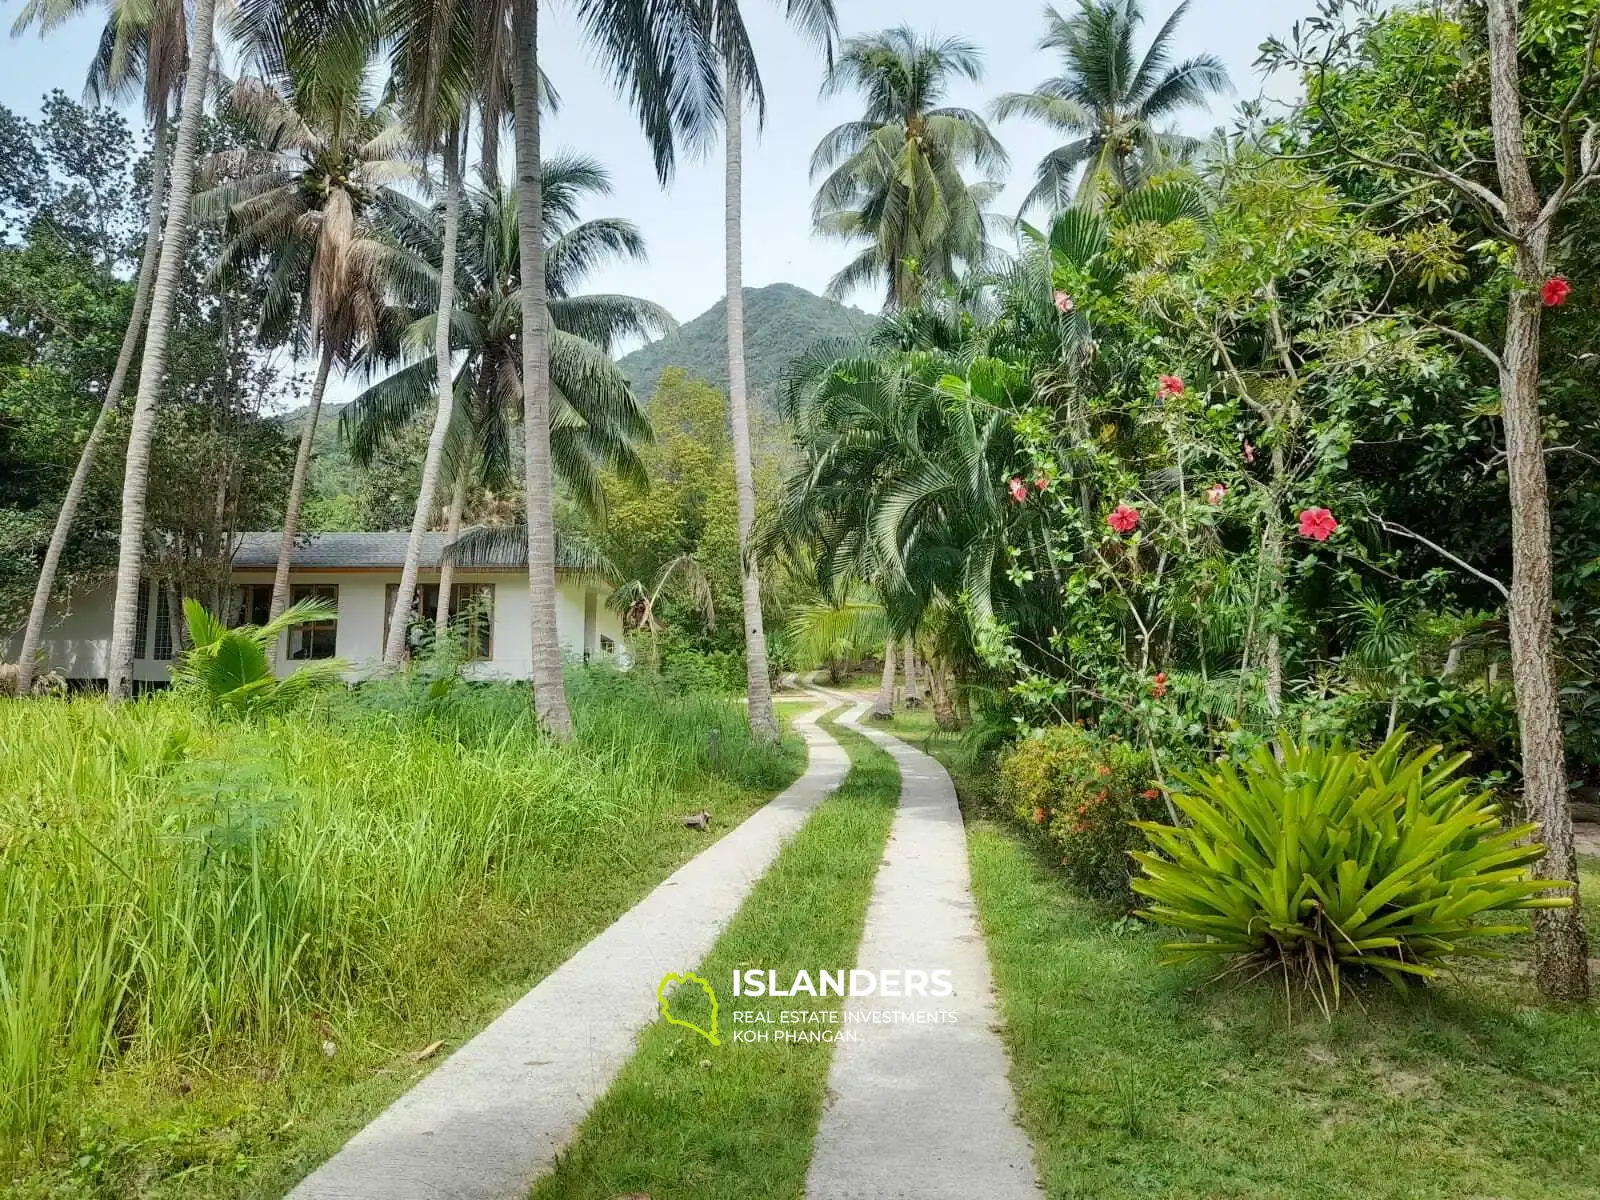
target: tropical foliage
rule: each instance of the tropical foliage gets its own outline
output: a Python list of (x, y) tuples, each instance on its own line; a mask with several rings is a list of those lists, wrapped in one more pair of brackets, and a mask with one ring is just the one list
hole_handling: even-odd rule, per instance
[(218, 713), (231, 716), (254, 716), (291, 705), (311, 691), (338, 683), (349, 664), (335, 658), (309, 662), (280, 677), (274, 674), (272, 656), (278, 639), (300, 625), (337, 620), (337, 608), (323, 601), (307, 600), (295, 604), (264, 625), (230, 627), (191, 597), (184, 606), (189, 646), (172, 665), (172, 686)]
[(1194, 158), (1201, 142), (1164, 126), (1186, 108), (1199, 105), (1229, 85), (1227, 71), (1216, 55), (1206, 54), (1172, 64), (1172, 42), (1189, 6), (1188, 0), (1178, 5), (1156, 33), (1144, 55), (1138, 56), (1133, 48), (1143, 14), (1139, 0), (1082, 0), (1071, 17), (1047, 8), (1047, 32), (1039, 48), (1061, 55), (1063, 74), (1046, 79), (1030, 92), (1002, 94), (993, 107), (997, 120), (1025, 116), (1073, 139), (1048, 153), (1038, 166), (1035, 185), (1024, 202), (1024, 210), (1038, 206), (1054, 212), (1074, 203), (1095, 206), (1110, 191), (1126, 192), (1165, 169)]
[(1134, 853), (1144, 873), (1133, 884), (1153, 919), (1198, 936), (1168, 947), (1175, 960), (1214, 956), (1236, 959), (1235, 969), (1277, 971), (1312, 984), (1327, 1005), (1338, 1005), (1347, 974), (1373, 971), (1397, 986), (1437, 977), (1453, 956), (1482, 954), (1478, 940), (1522, 933), (1521, 923), (1482, 924), (1474, 919), (1492, 911), (1568, 906), (1570, 898), (1543, 896), (1549, 885), (1526, 870), (1545, 850), (1531, 841), (1536, 825), (1502, 826), (1496, 808), (1459, 770), (1466, 757), (1442, 758), (1438, 747), (1408, 752), (1401, 732), (1369, 754), (1336, 743), (1326, 747), (1286, 740), (1274, 750), (1260, 746), (1249, 757), (1181, 778), (1172, 800), (1188, 821), (1182, 826), (1140, 823), (1154, 849)]

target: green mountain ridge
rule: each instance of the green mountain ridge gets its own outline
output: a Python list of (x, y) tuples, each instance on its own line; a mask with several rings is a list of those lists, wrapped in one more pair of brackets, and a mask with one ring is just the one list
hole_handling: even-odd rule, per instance
[[(820, 341), (860, 338), (870, 331), (877, 318), (785, 282), (745, 290), (745, 350), (748, 386), (753, 400), (769, 413), (775, 410), (775, 398), (783, 374), (793, 360)], [(664, 338), (644, 346), (618, 360), (639, 395), (648, 403), (662, 372), (672, 366), (725, 390), (728, 384), (725, 299), (720, 301)]]

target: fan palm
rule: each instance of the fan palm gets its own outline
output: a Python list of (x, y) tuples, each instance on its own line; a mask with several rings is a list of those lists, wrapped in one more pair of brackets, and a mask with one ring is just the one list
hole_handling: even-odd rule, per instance
[(1074, 201), (1073, 177), (1081, 170), (1075, 200), (1091, 205), (1109, 180), (1125, 192), (1166, 162), (1192, 155), (1199, 141), (1157, 128), (1158, 124), (1230, 87), (1227, 71), (1219, 58), (1205, 53), (1174, 65), (1170, 58), (1176, 29), (1190, 4), (1181, 2), (1157, 32), (1143, 58), (1135, 58), (1134, 41), (1143, 16), (1139, 0), (1080, 0), (1080, 10), (1068, 18), (1052, 7), (1046, 10), (1048, 29), (1039, 48), (1061, 53), (1063, 73), (1043, 81), (1032, 91), (1003, 94), (994, 104), (994, 116), (1001, 121), (1017, 115), (1038, 121), (1073, 139), (1048, 153), (1037, 168), (1035, 185), (1024, 202), (1024, 211), (1037, 206), (1056, 212)]
[(259, 79), (242, 80), (228, 91), (225, 104), (253, 135), (258, 147), (227, 151), (208, 160), (205, 175), (218, 182), (197, 200), (200, 216), (225, 220), (229, 236), (218, 269), (253, 259), (266, 259), (268, 272), (263, 325), (282, 325), (298, 315), (319, 358), (307, 407), (285, 512), (269, 617), (273, 620), (288, 607), (290, 564), (314, 437), (326, 384), (335, 362), (350, 363), (359, 348), (376, 336), (392, 256), (386, 245), (373, 237), (370, 222), (374, 204), (398, 182), (418, 180), (417, 167), (399, 157), (409, 145), (406, 129), (392, 105), (369, 106), (363, 99), (364, 65), (339, 80), (334, 71), (322, 76), (309, 64), (291, 92)]
[[(821, 90), (826, 97), (852, 89), (863, 95), (867, 106), (860, 119), (839, 125), (824, 137), (813, 154), (810, 174), (823, 177), (812, 207), (817, 231), (867, 246), (829, 282), (828, 295), (838, 298), (867, 283), (884, 286), (890, 306), (913, 307), (926, 284), (953, 281), (963, 268), (981, 264), (989, 253), (984, 207), (999, 190), (994, 176), (1006, 166), (1006, 154), (979, 114), (963, 108), (936, 106), (955, 78), (981, 79), (981, 58), (976, 46), (955, 37), (934, 41), (903, 27), (846, 41)], [(970, 184), (961, 173), (969, 167), (985, 173), (985, 179)]]
[[(113, 413), (119, 408), (144, 326), (161, 249), (162, 218), (168, 164), (169, 114), (174, 98), (181, 93), (188, 52), (188, 32), (183, 0), (157, 0), (153, 4), (116, 0), (107, 5), (107, 16), (88, 75), (85, 91), (96, 100), (127, 101), (138, 95), (153, 130), (147, 229), (128, 323), (100, 410), (83, 447), (56, 520), (38, 579), (18, 658), (18, 693), (28, 694), (54, 580), (97, 454)], [(12, 28), (15, 36), (36, 24), (42, 35), (91, 6), (92, 0), (29, 0)]]

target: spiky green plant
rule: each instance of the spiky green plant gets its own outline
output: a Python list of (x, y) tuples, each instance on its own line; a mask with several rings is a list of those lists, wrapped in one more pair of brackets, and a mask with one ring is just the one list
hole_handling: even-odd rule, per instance
[(284, 706), (310, 691), (339, 681), (349, 664), (337, 658), (310, 662), (284, 678), (276, 677), (268, 653), (280, 635), (296, 625), (335, 620), (338, 610), (326, 601), (306, 600), (290, 606), (279, 617), (262, 625), (230, 628), (191, 597), (185, 600), (184, 609), (191, 647), (173, 664), (172, 679), (175, 689), (198, 698), (217, 712), (244, 717)]
[(1478, 917), (1494, 911), (1566, 907), (1570, 898), (1545, 894), (1560, 885), (1530, 878), (1526, 868), (1543, 856), (1544, 846), (1528, 840), (1536, 825), (1503, 826), (1492, 800), (1457, 772), (1469, 755), (1441, 758), (1438, 746), (1407, 752), (1403, 731), (1369, 754), (1342, 745), (1281, 741), (1277, 753), (1264, 745), (1240, 763), (1226, 761), (1181, 779), (1172, 800), (1192, 824), (1182, 827), (1140, 821), (1154, 848), (1133, 854), (1144, 871), (1132, 888), (1150, 902), (1143, 916), (1200, 936), (1168, 946), (1172, 962), (1219, 956), (1235, 959), (1238, 969), (1275, 972), (1306, 982), (1325, 1009), (1338, 1005), (1346, 972), (1373, 971), (1403, 990), (1410, 980), (1435, 980), (1451, 956), (1490, 954), (1476, 943), (1525, 930), (1516, 923), (1479, 924)]

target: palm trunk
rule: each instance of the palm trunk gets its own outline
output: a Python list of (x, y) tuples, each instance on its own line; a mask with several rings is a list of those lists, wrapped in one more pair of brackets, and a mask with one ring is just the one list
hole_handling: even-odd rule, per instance
[[(458, 470), (453, 486), (446, 526), (446, 547), (452, 545), (459, 536), (467, 489), (467, 476), (464, 464)], [(454, 562), (447, 553), (441, 560), (439, 582), (439, 595), (435, 619), (436, 629), (441, 632), (447, 629), (450, 621), (450, 595), (453, 585)]]
[(154, 127), (147, 234), (129, 320), (101, 408), (83, 448), (57, 518), (38, 579), (18, 659), (17, 694), (25, 696), (31, 691), (32, 677), (56, 575), (91, 472), (112, 415), (120, 405), (134, 355), (142, 333), (161, 248), (162, 213), (167, 167), (168, 124), (164, 104)]
[(916, 670), (914, 642), (911, 636), (907, 635), (904, 639), (903, 644), (906, 684), (905, 682), (905, 699), (908, 708), (920, 707), (922, 703), (922, 696)]
[(175, 579), (168, 579), (165, 584), (167, 590), (169, 637), (173, 658), (177, 658), (185, 648), (185, 627), (182, 604), (182, 590)]
[(1509, 300), (1500, 378), (1510, 497), (1513, 570), (1508, 609), (1513, 676), (1517, 703), (1524, 778), (1524, 801), (1529, 818), (1539, 823), (1547, 854), (1536, 866), (1539, 878), (1571, 881), (1572, 907), (1534, 911), (1535, 978), (1541, 992), (1550, 999), (1579, 1003), (1589, 996), (1590, 981), (1567, 784), (1552, 627), (1553, 589), (1550, 512), (1538, 389), (1541, 312), (1540, 288), (1548, 274), (1549, 225), (1540, 223), (1541, 206), (1527, 161), (1518, 65), (1518, 6), (1515, 0), (1489, 0), (1487, 7), (1490, 50), (1491, 113), (1498, 171), (1510, 230), (1516, 238), (1518, 284)]
[(446, 188), (441, 266), (435, 336), (437, 402), (403, 568), (392, 611), (384, 657), (385, 665), (396, 666), (402, 661), (407, 641), (407, 630), (420, 567), (422, 539), (427, 530), (439, 484), (445, 442), (453, 416), (454, 388), (450, 336), (456, 289), (455, 281), (461, 190), (457, 129), (447, 132), (444, 165)]
[(886, 719), (892, 718), (894, 711), (896, 646), (892, 637), (885, 643), (883, 668), (879, 691), (872, 712), (873, 717)]
[(557, 613), (550, 431), (549, 326), (543, 236), (538, 55), (538, 0), (514, 0), (513, 33), (516, 39), (513, 78), (522, 329), (525, 487), (529, 544), (528, 558), (531, 662), (535, 712), (542, 729), (558, 739), (571, 738), (574, 729), (565, 696)]
[(127, 697), (132, 687), (138, 595), (142, 569), (151, 446), (181, 274), (184, 270), (198, 141), (204, 115), (214, 31), (215, 0), (196, 0), (186, 84), (170, 171), (170, 195), (131, 425), (124, 472), (118, 568), (107, 671), (108, 696), (113, 703)]
[(773, 709), (764, 630), (758, 567), (753, 543), (756, 501), (746, 379), (742, 274), (742, 96), (735, 81), (735, 71), (726, 71), (726, 154), (725, 245), (727, 338), (729, 359), (729, 390), (738, 508), (739, 541), (742, 567), (742, 599), (747, 673), (748, 713), (752, 734), (757, 742), (776, 742), (780, 733)]
[(929, 679), (931, 698), (937, 728), (947, 731), (956, 728), (956, 719), (950, 695), (946, 670), (941, 663), (928, 662), (926, 666)]
[[(334, 357), (333, 347), (330, 342), (323, 349), (312, 388), (302, 430), (285, 510), (269, 608), (269, 621), (276, 620), (289, 606), (291, 592), (290, 579), (293, 551), (320, 411)], [(276, 663), (277, 645), (276, 640), (268, 649), (269, 663)]]

